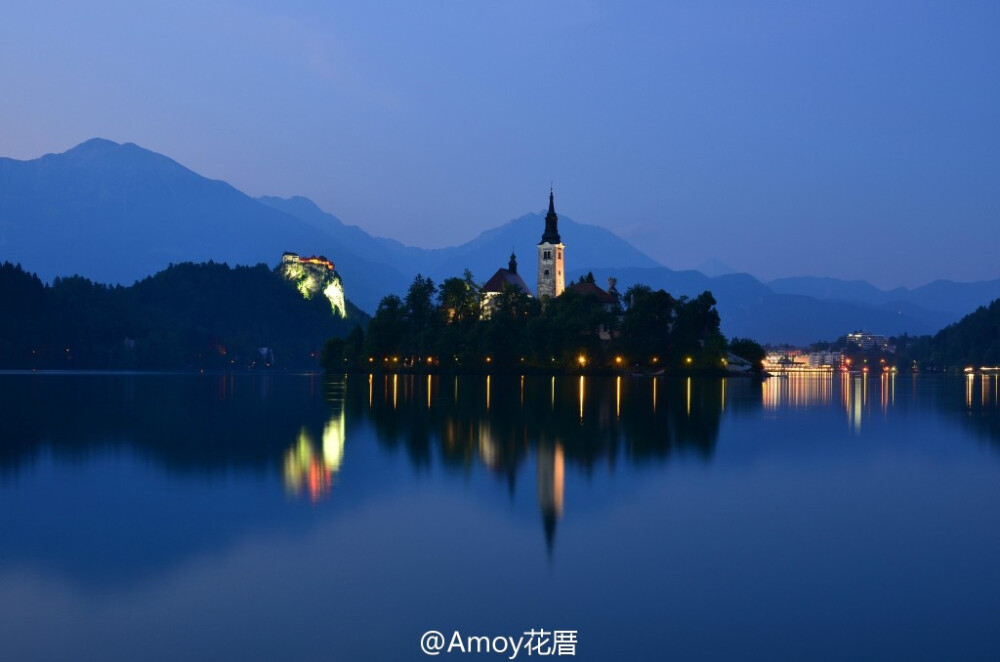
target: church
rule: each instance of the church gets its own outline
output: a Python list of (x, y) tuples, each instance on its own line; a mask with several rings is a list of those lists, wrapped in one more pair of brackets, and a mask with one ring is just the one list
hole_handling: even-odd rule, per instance
[(550, 187), (549, 205), (545, 220), (545, 228), (541, 240), (538, 245), (538, 258), (537, 295), (539, 299), (558, 297), (565, 290), (565, 246), (562, 242), (558, 229), (558, 218), (554, 206), (554, 193)]
[[(553, 191), (550, 187), (549, 203), (543, 233), (537, 247), (537, 298), (544, 304), (549, 300), (560, 296), (567, 288), (565, 282), (565, 247), (558, 229), (558, 216), (555, 211)], [(484, 320), (491, 317), (497, 306), (499, 294), (503, 291), (512, 289), (530, 297), (532, 293), (518, 271), (516, 256), (512, 251), (507, 269), (500, 268), (481, 288), (481, 316)], [(614, 279), (609, 277), (609, 292), (595, 284), (593, 275), (589, 274), (578, 282), (570, 284), (568, 288), (577, 295), (593, 301), (610, 314), (619, 306)], [(603, 323), (596, 331), (597, 336), (604, 341), (612, 340), (613, 330)]]
[[(554, 206), (554, 191), (550, 188), (548, 211), (545, 217), (545, 225), (541, 240), (537, 246), (538, 253), (537, 264), (537, 296), (541, 301), (559, 296), (565, 290), (565, 246), (562, 242), (558, 229), (558, 218)], [(492, 310), (491, 303), (504, 287), (513, 287), (532, 297), (530, 289), (518, 273), (516, 255), (512, 252), (507, 269), (500, 268), (482, 287), (483, 305), (483, 316), (488, 317)]]

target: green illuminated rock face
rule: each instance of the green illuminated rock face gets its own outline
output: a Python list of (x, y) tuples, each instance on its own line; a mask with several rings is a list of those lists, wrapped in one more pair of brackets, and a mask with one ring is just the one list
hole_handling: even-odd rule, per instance
[(346, 317), (345, 295), (341, 279), (332, 262), (321, 256), (317, 257), (301, 257), (293, 253), (285, 253), (278, 271), (283, 277), (293, 282), (304, 298), (311, 299), (318, 294), (325, 296), (330, 303), (333, 313), (342, 318)]

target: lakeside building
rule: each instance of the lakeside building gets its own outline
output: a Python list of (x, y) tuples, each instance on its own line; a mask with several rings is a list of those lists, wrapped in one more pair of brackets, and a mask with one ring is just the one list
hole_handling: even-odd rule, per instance
[(765, 371), (770, 372), (830, 372), (840, 369), (844, 362), (844, 356), (842, 352), (831, 351), (807, 353), (796, 350), (772, 353), (765, 357), (763, 364)]
[(481, 314), (482, 319), (489, 319), (494, 311), (497, 298), (505, 288), (511, 288), (530, 297), (532, 293), (523, 279), (518, 273), (516, 256), (513, 252), (510, 257), (507, 269), (500, 268), (483, 286), (481, 290), (481, 303), (482, 307)]
[(888, 349), (889, 341), (884, 335), (874, 334), (861, 330), (846, 334), (846, 341), (856, 345), (866, 351), (876, 347), (884, 351)]
[[(613, 313), (618, 302), (617, 298), (594, 283), (592, 274), (588, 275), (589, 280), (583, 279), (579, 282), (571, 284), (567, 289), (571, 290), (582, 297), (589, 297), (595, 300), (603, 309), (609, 315)], [(598, 337), (602, 340), (607, 341), (611, 340), (612, 336), (612, 332), (607, 323), (601, 323), (597, 330)], [(609, 277), (609, 289), (613, 289), (615, 285), (615, 280)]]

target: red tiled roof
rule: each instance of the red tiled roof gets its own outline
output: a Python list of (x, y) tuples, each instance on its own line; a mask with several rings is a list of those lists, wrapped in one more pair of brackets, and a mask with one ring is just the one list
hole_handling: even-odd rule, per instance
[(615, 297), (595, 284), (587, 282), (571, 284), (568, 288), (583, 296), (594, 296), (600, 303), (607, 304), (612, 304), (616, 303)]
[(500, 268), (484, 285), (481, 291), (499, 293), (504, 284), (519, 289), (525, 294), (532, 295), (531, 291), (519, 274), (509, 271), (511, 270)]

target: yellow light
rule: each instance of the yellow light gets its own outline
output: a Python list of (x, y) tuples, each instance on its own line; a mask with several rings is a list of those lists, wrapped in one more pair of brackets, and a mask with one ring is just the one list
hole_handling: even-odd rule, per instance
[(585, 366), (586, 364), (586, 357), (582, 354), (578, 356), (578, 362), (581, 367)]
[(487, 356), (485, 360), (487, 364), (488, 363), (491, 363), (492, 359), (490, 356)]
[(652, 363), (658, 363), (659, 359), (657, 356), (653, 356), (652, 359)]
[(692, 357), (689, 356), (685, 358), (686, 365), (687, 364), (691, 364), (693, 360)]
[(620, 356), (616, 356), (615, 361), (617, 365), (621, 365), (623, 361), (623, 358)]
[(427, 362), (428, 364), (432, 364), (433, 360), (432, 357), (428, 356), (427, 358)]

